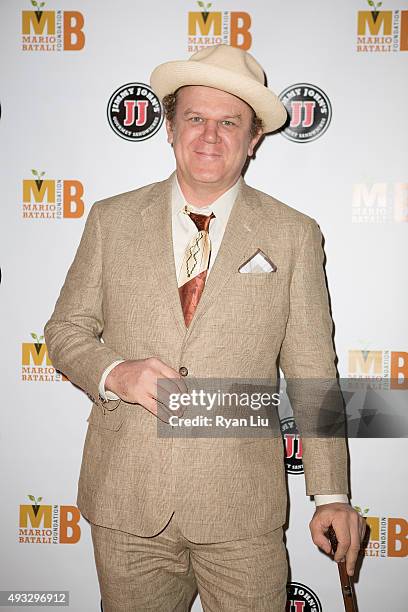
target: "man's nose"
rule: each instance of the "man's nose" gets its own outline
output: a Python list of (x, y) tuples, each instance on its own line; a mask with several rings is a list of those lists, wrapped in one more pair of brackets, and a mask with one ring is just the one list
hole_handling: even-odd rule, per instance
[(201, 137), (205, 142), (213, 144), (219, 142), (218, 125), (217, 121), (213, 120), (206, 120), (203, 131)]

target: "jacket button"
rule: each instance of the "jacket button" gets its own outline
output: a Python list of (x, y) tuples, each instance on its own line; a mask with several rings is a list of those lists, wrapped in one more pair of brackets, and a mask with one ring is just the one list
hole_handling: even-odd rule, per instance
[(185, 366), (181, 366), (179, 369), (179, 372), (181, 376), (187, 376), (188, 374), (188, 370)]

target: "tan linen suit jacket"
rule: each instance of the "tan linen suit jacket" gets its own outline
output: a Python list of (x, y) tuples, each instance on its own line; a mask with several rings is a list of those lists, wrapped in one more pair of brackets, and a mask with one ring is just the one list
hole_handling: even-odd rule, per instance
[[(322, 236), (315, 220), (243, 183), (231, 213), (219, 251), (190, 327), (185, 326), (178, 292), (172, 247), (171, 178), (94, 204), (90, 210), (78, 250), (62, 288), (53, 313), (45, 327), (45, 338), (52, 364), (89, 395), (93, 402), (82, 460), (77, 503), (84, 517), (96, 524), (147, 537), (159, 533), (175, 511), (182, 533), (193, 542), (216, 542), (244, 538), (272, 530), (285, 523), (287, 502), (282, 438), (257, 439), (235, 438), (216, 439), (160, 438), (157, 434), (157, 419), (143, 407), (116, 399), (103, 404), (97, 392), (103, 370), (116, 359), (141, 359), (156, 356), (177, 371), (184, 365), (189, 377), (277, 379), (277, 358), (286, 378), (336, 377), (332, 330), (323, 266)], [(347, 451), (344, 439), (303, 439), (303, 455), (307, 495), (347, 492)], [(237, 268), (260, 248), (277, 265), (275, 273), (239, 273)]]

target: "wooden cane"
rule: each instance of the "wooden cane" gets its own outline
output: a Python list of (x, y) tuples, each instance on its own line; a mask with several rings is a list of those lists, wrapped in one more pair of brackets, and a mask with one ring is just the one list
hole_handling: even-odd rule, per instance
[[(345, 610), (347, 612), (358, 612), (354, 589), (352, 579), (352, 577), (347, 574), (345, 561), (342, 561), (337, 564), (341, 586)], [(336, 553), (338, 542), (335, 532), (332, 526), (330, 526), (326, 534), (331, 544), (333, 552)]]

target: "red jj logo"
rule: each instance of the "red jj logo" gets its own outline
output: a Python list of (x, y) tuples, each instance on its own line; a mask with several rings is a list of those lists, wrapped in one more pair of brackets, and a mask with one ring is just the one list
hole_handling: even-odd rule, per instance
[(286, 453), (286, 457), (289, 459), (295, 458), (300, 460), (302, 457), (302, 447), (301, 440), (298, 434), (286, 434), (285, 439)]
[(294, 420), (292, 416), (281, 419), (280, 423), (281, 431), (284, 441), (285, 457), (284, 457), (286, 472), (292, 474), (301, 474), (304, 472), (302, 458), (302, 442)]
[(122, 138), (131, 141), (140, 141), (145, 140), (151, 137), (158, 131), (162, 124), (163, 120), (163, 114), (161, 105), (159, 100), (152, 90), (146, 85), (142, 83), (130, 83), (119, 88), (113, 93), (108, 103), (107, 112), (109, 124), (114, 132)]
[(124, 126), (128, 127), (134, 125), (138, 127), (146, 125), (147, 116), (147, 112), (148, 100), (127, 100), (124, 102), (125, 108), (125, 113)]
[(305, 83), (299, 83), (288, 87), (278, 96), (286, 108), (290, 119), (285, 129), (281, 132), (283, 136), (295, 142), (310, 142), (320, 137), (327, 129), (330, 123), (332, 114), (331, 103), (326, 93), (317, 86)]
[(308, 128), (312, 126), (314, 122), (314, 111), (316, 104), (314, 101), (305, 101), (297, 100), (292, 102), (291, 108), (292, 112), (291, 115), (290, 128), (296, 128), (300, 126), (303, 128)]
[(290, 608), (288, 608), (287, 612), (303, 612), (305, 609), (305, 602), (303, 601), (298, 600), (290, 602)]

